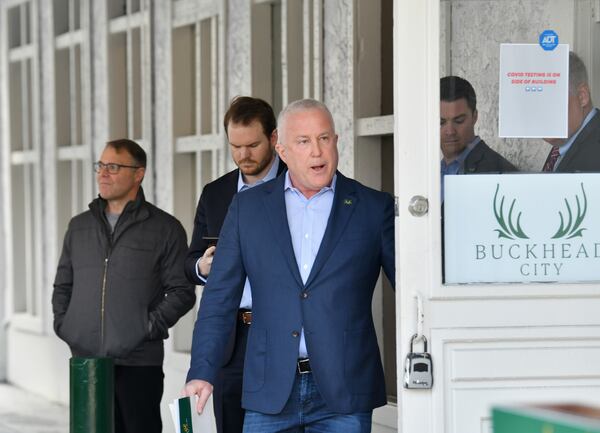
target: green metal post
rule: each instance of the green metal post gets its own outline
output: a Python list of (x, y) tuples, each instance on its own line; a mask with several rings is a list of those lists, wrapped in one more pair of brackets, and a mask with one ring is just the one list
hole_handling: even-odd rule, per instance
[(114, 373), (113, 360), (109, 358), (70, 358), (70, 433), (114, 433)]

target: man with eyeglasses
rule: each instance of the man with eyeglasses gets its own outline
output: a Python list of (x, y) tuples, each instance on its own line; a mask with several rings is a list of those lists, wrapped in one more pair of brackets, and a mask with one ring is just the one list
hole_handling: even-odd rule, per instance
[(68, 344), (74, 357), (107, 357), (115, 359), (115, 433), (160, 433), (162, 429), (160, 410), (164, 375), (162, 369), (164, 355), (163, 340), (168, 337), (168, 329), (195, 304), (195, 287), (185, 279), (183, 267), (187, 251), (187, 241), (185, 231), (178, 220), (146, 201), (141, 185), (145, 172), (146, 152), (134, 141), (122, 139), (108, 142), (98, 162), (94, 166), (100, 195), (90, 203), (88, 211), (76, 216), (70, 221), (56, 275), (52, 300), (55, 330), (58, 336)]

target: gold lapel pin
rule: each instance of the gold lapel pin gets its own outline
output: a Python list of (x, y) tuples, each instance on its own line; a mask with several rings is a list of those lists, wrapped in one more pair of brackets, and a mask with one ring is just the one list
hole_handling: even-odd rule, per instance
[(352, 199), (345, 199), (344, 202), (345, 205), (352, 205)]

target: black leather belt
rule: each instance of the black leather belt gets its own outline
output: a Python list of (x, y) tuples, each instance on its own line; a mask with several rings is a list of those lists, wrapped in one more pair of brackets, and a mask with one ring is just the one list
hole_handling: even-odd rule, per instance
[(303, 374), (310, 373), (312, 370), (310, 365), (309, 358), (299, 358), (297, 362), (297, 371), (299, 374)]
[(252, 322), (252, 310), (241, 309), (239, 310), (238, 311), (238, 320), (245, 325), (250, 325)]

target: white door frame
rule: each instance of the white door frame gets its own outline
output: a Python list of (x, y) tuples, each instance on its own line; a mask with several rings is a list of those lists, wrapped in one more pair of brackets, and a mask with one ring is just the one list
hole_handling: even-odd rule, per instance
[[(0, 383), (6, 381), (7, 376), (6, 367), (7, 348), (6, 329), (7, 324), (5, 320), (5, 308), (0, 308)], [(0, 298), (3, 304), (6, 302), (5, 291), (5, 287), (2, 285), (0, 285)], [(1, 272), (0, 275), (1, 278)]]
[[(6, 254), (5, 247), (0, 250), (0, 383), (6, 381), (7, 375), (6, 369), (7, 351), (7, 345), (6, 332), (7, 324), (5, 316), (7, 308), (7, 302), (4, 272), (6, 264), (3, 256)], [(0, 214), (0, 227), (2, 227), (3, 214)], [(0, 238), (5, 245), (4, 237), (0, 233)], [(0, 191), (0, 199), (3, 192), (4, 191)]]
[[(584, 401), (600, 405), (600, 336), (600, 291), (597, 284), (515, 284), (442, 286), (441, 281), (439, 134), (440, 0), (399, 0), (394, 3), (394, 85), (395, 189), (398, 202), (398, 217), (396, 221), (396, 300), (397, 324), (398, 429), (399, 433), (450, 433), (491, 430), (489, 407), (502, 402)], [(404, 362), (410, 339), (420, 328), (429, 341), (429, 349), (433, 357), (434, 385), (433, 390), (406, 390), (402, 387)], [(407, 209), (410, 201), (417, 194), (429, 199), (429, 212), (421, 217), (412, 216)], [(417, 295), (421, 296), (423, 318), (417, 315)], [(565, 361), (575, 351), (582, 364)]]
[[(431, 221), (440, 221), (440, 209), (431, 198), (439, 196), (439, 168), (437, 164), (427, 164), (423, 162), (439, 160), (439, 150), (433, 153), (431, 143), (436, 141), (439, 136), (439, 103), (433, 103), (439, 100), (439, 41), (439, 22), (439, 0), (401, 0), (394, 3), (394, 109), (395, 165), (397, 169), (395, 177), (395, 189), (398, 200), (398, 217), (396, 227), (396, 291), (397, 335), (398, 421), (398, 432), (430, 432), (424, 425), (413, 425), (407, 423), (403, 413), (430, 413), (431, 390), (408, 391), (416, 398), (406, 399), (403, 387), (403, 365), (410, 338), (417, 330), (417, 303), (413, 295), (430, 293), (441, 268), (439, 237), (435, 238), (434, 234), (437, 229)], [(408, 204), (411, 198), (418, 193), (431, 201), (428, 214), (422, 217), (413, 217), (408, 210)], [(424, 253), (430, 257), (425, 263), (420, 262)], [(409, 219), (416, 220), (411, 224), (403, 224)], [(403, 177), (402, 172), (411, 174)], [(422, 331), (427, 335), (427, 328)]]

